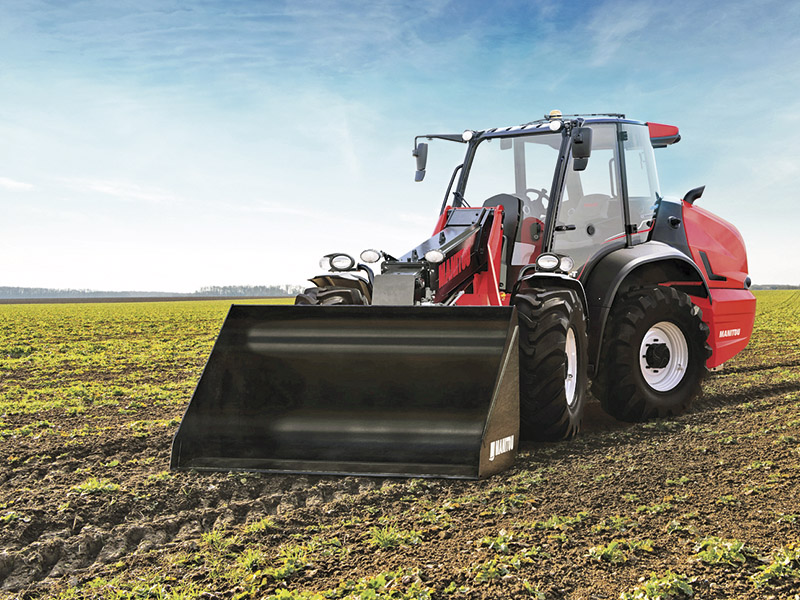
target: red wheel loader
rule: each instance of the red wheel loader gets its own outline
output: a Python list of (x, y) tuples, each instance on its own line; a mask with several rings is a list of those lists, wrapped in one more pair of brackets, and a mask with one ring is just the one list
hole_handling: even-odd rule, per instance
[(358, 260), (339, 252), (323, 257), (324, 271), (292, 306), (232, 305), (173, 443), (171, 465), (175, 469), (223, 470), (475, 478), (502, 471), (513, 462), (520, 439), (557, 440), (573, 437), (580, 427), (589, 386), (606, 411), (620, 420), (635, 421), (681, 414), (698, 394), (706, 370), (720, 365), (745, 347), (752, 332), (755, 309), (743, 240), (734, 226), (696, 205), (704, 188), (692, 189), (681, 201), (661, 197), (653, 150), (680, 141), (677, 127), (631, 120), (620, 114), (562, 115), (555, 111), (545, 118), (518, 126), (451, 134), (431, 134), (415, 138), (416, 181), (424, 179), (429, 141), (464, 144), (466, 157), (454, 170), (431, 237), (398, 258), (380, 250), (365, 250)]

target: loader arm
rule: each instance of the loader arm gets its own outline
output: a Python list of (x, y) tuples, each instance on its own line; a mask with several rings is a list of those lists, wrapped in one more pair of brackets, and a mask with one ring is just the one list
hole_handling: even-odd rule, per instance
[(477, 208), (458, 208), (448, 207), (433, 236), (396, 260), (388, 260), (384, 263), (381, 274), (375, 277), (373, 305), (405, 305), (426, 302), (475, 306), (503, 306), (499, 288), (499, 275), (501, 267), (503, 242), (503, 206)]

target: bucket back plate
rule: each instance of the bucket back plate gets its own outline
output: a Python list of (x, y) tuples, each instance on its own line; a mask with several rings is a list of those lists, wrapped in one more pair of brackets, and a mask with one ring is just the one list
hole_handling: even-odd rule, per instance
[(227, 470), (475, 478), (503, 470), (513, 462), (518, 440), (518, 365), (515, 311), (505, 307), (309, 306), (232, 305), (173, 442), (171, 462), (172, 469)]

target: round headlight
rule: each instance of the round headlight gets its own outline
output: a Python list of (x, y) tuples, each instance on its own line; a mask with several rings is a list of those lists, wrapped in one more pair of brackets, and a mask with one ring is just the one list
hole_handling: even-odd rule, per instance
[(445, 256), (442, 251), (437, 249), (427, 251), (424, 256), (425, 260), (431, 263), (436, 264), (440, 263), (445, 260)]
[(360, 257), (363, 262), (368, 263), (374, 263), (379, 261), (382, 256), (382, 252), (372, 249), (368, 249), (361, 252)]
[(567, 256), (563, 256), (560, 260), (559, 269), (566, 273), (570, 272), (574, 266), (574, 261), (571, 257)]
[(336, 254), (331, 256), (330, 261), (331, 266), (335, 269), (340, 270), (348, 270), (355, 266), (355, 262), (353, 258), (346, 254)]
[(471, 130), (467, 130), (462, 133), (462, 140), (466, 142), (470, 141), (474, 136), (475, 132)]
[(552, 271), (558, 268), (560, 261), (559, 257), (555, 255), (551, 254), (542, 254), (537, 257), (536, 262), (537, 267), (542, 270), (547, 271)]
[(550, 121), (549, 126), (550, 130), (556, 132), (560, 130), (562, 126), (562, 121), (558, 119)]
[(321, 258), (319, 262), (319, 267), (324, 270), (329, 270), (331, 269), (331, 265), (330, 256), (325, 255)]

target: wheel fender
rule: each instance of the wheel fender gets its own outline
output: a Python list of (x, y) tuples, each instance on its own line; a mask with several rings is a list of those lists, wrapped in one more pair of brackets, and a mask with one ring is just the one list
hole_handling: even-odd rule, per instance
[(331, 274), (327, 274), (319, 275), (309, 279), (309, 281), (318, 287), (339, 287), (356, 289), (362, 293), (370, 304), (373, 292), (372, 285), (362, 277), (357, 275), (351, 275)]
[[(586, 289), (586, 298), (588, 302), (589, 340), (589, 370), (592, 377), (596, 376), (604, 332), (610, 311), (623, 283), (628, 280), (643, 284), (660, 284), (690, 282), (697, 287), (697, 293), (691, 294), (711, 298), (708, 286), (701, 272), (695, 263), (682, 252), (662, 242), (652, 241), (642, 244), (616, 250), (605, 256), (592, 267), (591, 271), (581, 276)], [(668, 273), (680, 272), (683, 277), (670, 281), (656, 281), (644, 275), (649, 267), (660, 267)], [(637, 271), (643, 274), (640, 282), (636, 277)]]
[(559, 288), (568, 288), (574, 290), (578, 295), (583, 305), (584, 314), (588, 316), (588, 309), (587, 294), (581, 281), (560, 273), (536, 272), (522, 277), (514, 287), (511, 304), (514, 304), (513, 297), (516, 294), (527, 289), (540, 287)]

